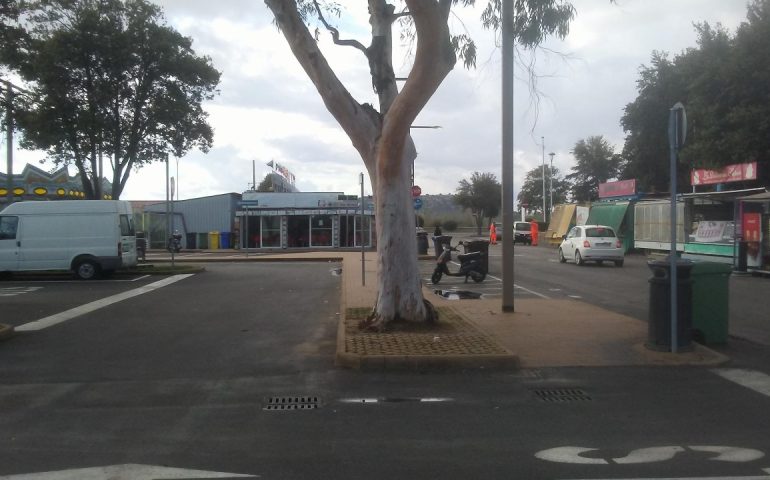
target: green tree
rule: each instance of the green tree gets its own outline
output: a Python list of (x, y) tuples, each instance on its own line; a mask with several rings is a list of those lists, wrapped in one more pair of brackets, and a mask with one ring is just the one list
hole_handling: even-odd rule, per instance
[(621, 178), (636, 178), (641, 188), (648, 191), (669, 191), (669, 152), (667, 130), (669, 110), (678, 100), (686, 106), (689, 128), (686, 144), (680, 153), (678, 168), (678, 190), (689, 188), (689, 173), (692, 168), (719, 168), (729, 164), (758, 161), (758, 181), (743, 186), (767, 185), (770, 181), (770, 92), (765, 85), (770, 84), (770, 0), (752, 0), (748, 5), (747, 19), (733, 36), (720, 25), (712, 26), (707, 23), (696, 24), (697, 45), (669, 60), (666, 54), (653, 52), (651, 66), (642, 68), (637, 83), (638, 97), (627, 105), (621, 123), (627, 134), (623, 151), (625, 162)]
[[(543, 167), (541, 166), (532, 169), (526, 174), (524, 182), (517, 196), (517, 201), (520, 208), (525, 205), (530, 210), (542, 211), (543, 199)], [(553, 190), (553, 204), (556, 205), (566, 202), (571, 189), (571, 185), (566, 179), (561, 176), (558, 168), (545, 165), (545, 173), (546, 205), (550, 208), (551, 190), (551, 185)]]
[(687, 101), (684, 97), (684, 82), (674, 64), (665, 53), (653, 52), (651, 65), (640, 69), (640, 77), (637, 81), (638, 97), (631, 103), (626, 105), (621, 123), (626, 135), (623, 151), (624, 164), (622, 168), (621, 179), (636, 179), (639, 187), (642, 191), (661, 192), (669, 191), (670, 182), (669, 167), (669, 152), (667, 126), (669, 110), (678, 101)]
[(18, 124), (24, 135), (21, 145), (27, 148), (44, 150), (56, 164), (73, 164), (79, 172), (87, 198), (102, 198), (100, 158), (107, 157), (113, 169), (111, 198), (119, 198), (132, 171), (148, 163), (167, 159), (169, 155), (181, 156), (194, 147), (206, 152), (213, 142), (213, 133), (201, 104), (215, 95), (220, 76), (208, 57), (197, 57), (191, 46), (193, 42), (166, 25), (160, 8), (143, 0), (48, 0), (31, 3), (29, 10), (23, 10), (20, 21), (30, 27), (25, 33), (24, 44), (3, 54), (3, 60), (29, 83), (33, 99), (18, 116)]
[(256, 188), (256, 192), (273, 192), (274, 190), (273, 182), (272, 177), (269, 173), (265, 177)]
[(497, 180), (495, 175), (491, 173), (484, 173), (474, 172), (471, 176), (470, 180), (462, 179), (456, 189), (455, 202), (465, 209), (470, 211), (474, 218), (476, 224), (478, 236), (482, 234), (482, 227), (489, 224), (500, 214), (502, 186)]
[(600, 183), (604, 183), (611, 179), (617, 178), (621, 165), (621, 157), (614, 152), (614, 147), (601, 136), (592, 136), (586, 139), (582, 139), (577, 142), (572, 152), (577, 164), (572, 168), (573, 172), (566, 177), (572, 184), (572, 200), (578, 202), (588, 202), (598, 199), (598, 187)]
[[(378, 248), (378, 289), (376, 305), (369, 320), (370, 327), (379, 328), (393, 320), (420, 321), (433, 318), (432, 310), (423, 297), (414, 236), (414, 217), (410, 195), (410, 167), (416, 156), (416, 148), (409, 133), (411, 124), (455, 65), (458, 54), (467, 67), (475, 64), (476, 46), (468, 34), (453, 34), (448, 26), (452, 10), (460, 4), (471, 5), (475, 0), (404, 0), (405, 8), (397, 11), (395, 5), (385, 0), (368, 0), (371, 40), (368, 47), (356, 40), (342, 39), (339, 30), (328, 22), (323, 13), (343, 14), (336, 2), (316, 0), (265, 0), (296, 58), (317, 89), (326, 107), (349, 137), (364, 162), (373, 185)], [(535, 48), (549, 35), (565, 37), (575, 9), (566, 0), (517, 0), (513, 21), (515, 43), (524, 48)], [(316, 40), (308, 25), (314, 17), (315, 25), (328, 31), (337, 45), (355, 48), (361, 53), (362, 66), (370, 72), (373, 88), (378, 97), (378, 107), (357, 101), (330, 67)], [(400, 19), (405, 26), (405, 35), (415, 41), (414, 62), (402, 89), (397, 86), (392, 57), (393, 27)], [(500, 1), (490, 0), (482, 14), (482, 25), (496, 30), (500, 27)], [(350, 19), (343, 19), (340, 24), (351, 25)]]

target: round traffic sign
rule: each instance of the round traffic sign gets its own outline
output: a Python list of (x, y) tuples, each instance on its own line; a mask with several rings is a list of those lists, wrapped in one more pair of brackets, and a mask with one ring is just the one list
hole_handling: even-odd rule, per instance
[(411, 187), (411, 193), (413, 198), (416, 198), (420, 196), (421, 194), (421, 188), (417, 185), (415, 185)]
[(422, 199), (418, 198), (415, 198), (413, 202), (414, 202), (414, 209), (417, 210), (421, 209), (423, 203)]

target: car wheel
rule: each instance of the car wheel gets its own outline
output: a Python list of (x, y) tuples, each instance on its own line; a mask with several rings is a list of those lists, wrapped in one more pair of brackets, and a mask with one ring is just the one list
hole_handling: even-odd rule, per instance
[(84, 280), (89, 280), (93, 279), (97, 277), (99, 273), (99, 266), (95, 260), (89, 259), (85, 259), (78, 262), (75, 268), (75, 274), (79, 279)]
[(584, 261), (578, 249), (575, 252), (575, 264), (579, 266), (583, 266), (584, 265)]
[(561, 263), (565, 263), (566, 261), (563, 251), (560, 247), (558, 251), (559, 262)]
[(618, 260), (614, 261), (616, 267), (623, 267), (624, 263), (624, 260)]

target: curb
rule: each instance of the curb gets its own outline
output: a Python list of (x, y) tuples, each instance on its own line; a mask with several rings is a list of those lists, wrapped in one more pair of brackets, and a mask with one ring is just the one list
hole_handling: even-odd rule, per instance
[[(511, 371), (520, 369), (521, 365), (519, 357), (513, 353), (481, 355), (477, 354), (455, 355), (363, 355), (346, 352), (346, 307), (345, 296), (343, 288), (341, 311), (337, 333), (337, 345), (334, 366), (358, 370), (363, 372), (402, 371), (465, 370), (504, 370)], [(469, 322), (474, 328), (478, 328), (473, 323)], [(509, 351), (501, 346), (502, 350)], [(458, 315), (462, 315), (455, 310)]]
[(14, 334), (14, 327), (9, 325), (4, 324), (0, 324), (0, 340), (5, 340), (12, 337)]

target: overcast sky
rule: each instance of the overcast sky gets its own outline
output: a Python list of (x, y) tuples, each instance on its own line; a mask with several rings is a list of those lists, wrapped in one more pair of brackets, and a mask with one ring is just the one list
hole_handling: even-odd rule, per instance
[[(327, 112), (319, 96), (289, 50), (285, 40), (272, 24), (270, 12), (261, 0), (158, 0), (170, 24), (184, 35), (191, 37), (196, 54), (210, 56), (216, 69), (222, 72), (219, 97), (205, 105), (215, 132), (213, 148), (206, 155), (196, 150), (171, 163), (171, 176), (177, 176), (179, 199), (247, 190), (252, 181), (252, 161), (256, 162), (257, 184), (270, 170), (265, 164), (273, 159), (288, 168), (296, 177), (296, 186), (302, 191), (339, 191), (354, 195), (359, 192), (358, 173), (366, 170), (349, 140)], [(525, 174), (543, 161), (541, 137), (545, 137), (545, 162), (551, 161), (547, 153), (554, 152), (554, 166), (566, 175), (575, 163), (570, 151), (578, 140), (601, 134), (620, 151), (625, 137), (619, 123), (624, 106), (635, 99), (639, 66), (648, 65), (653, 49), (674, 54), (697, 45), (693, 22), (721, 23), (732, 32), (745, 18), (746, 0), (619, 0), (615, 5), (606, 0), (572, 0), (578, 12), (565, 41), (549, 41), (546, 46), (570, 58), (541, 52), (537, 57), (538, 87), (542, 93), (539, 108), (534, 108), (526, 79), (517, 71), (514, 108), (514, 188), (517, 195)], [(418, 118), (416, 125), (438, 125), (442, 128), (412, 131), (418, 152), (415, 181), (425, 194), (454, 193), (459, 181), (476, 171), (494, 173), (501, 182), (501, 60), (491, 32), (480, 29), (478, 19), (486, 0), (477, 0), (477, 8), (455, 8), (454, 29), (468, 28), (479, 46), (477, 68), (468, 70), (458, 63)], [(366, 61), (357, 49), (333, 46), (325, 34), (320, 43), (333, 68), (359, 102), (376, 103)], [(121, 199), (131, 200), (165, 199), (165, 165), (157, 164), (132, 173)], [(347, 9), (338, 22), (343, 38), (356, 38), (366, 45), (370, 43), (365, 0), (339, 1)], [(407, 76), (410, 62), (405, 49), (399, 48), (394, 59), (397, 76)], [(39, 153), (17, 151), (14, 170), (18, 174), (26, 161), (38, 165)]]

